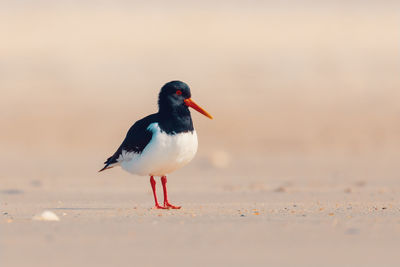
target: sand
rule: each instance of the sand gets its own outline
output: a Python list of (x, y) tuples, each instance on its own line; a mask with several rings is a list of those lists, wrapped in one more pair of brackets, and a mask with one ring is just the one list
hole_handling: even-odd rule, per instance
[[(351, 174), (346, 170), (339, 171), (340, 161), (324, 162), (321, 158), (295, 159), (302, 165), (289, 169), (293, 158), (272, 161), (271, 173), (283, 169), (282, 174), (265, 176), (253, 170), (246, 176), (240, 168), (252, 168), (249, 162), (242, 160), (243, 166), (230, 165), (232, 170), (216, 168), (200, 156), (192, 164), (171, 176), (168, 183), (172, 203), (182, 205), (182, 210), (152, 210), (152, 196), (147, 178), (130, 176), (117, 168), (101, 174), (94, 173), (80, 176), (73, 175), (55, 181), (50, 178), (23, 182), (0, 192), (1, 196), (1, 263), (5, 266), (202, 266), (397, 266), (397, 255), (400, 242), (400, 214), (398, 177), (376, 180), (373, 171), (369, 175)], [(49, 209), (59, 217), (60, 221), (50, 222), (33, 220), (34, 215)], [(327, 173), (322, 176), (314, 163)], [(291, 174), (297, 178), (285, 179), (286, 174)], [(358, 160), (348, 161), (357, 166)], [(206, 166), (208, 171), (200, 171)]]

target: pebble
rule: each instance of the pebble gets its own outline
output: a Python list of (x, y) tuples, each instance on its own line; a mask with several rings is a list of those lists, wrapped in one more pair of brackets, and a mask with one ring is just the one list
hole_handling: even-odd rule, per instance
[(287, 192), (287, 189), (284, 187), (282, 186), (277, 188), (273, 191), (276, 192), (281, 192), (279, 193)]

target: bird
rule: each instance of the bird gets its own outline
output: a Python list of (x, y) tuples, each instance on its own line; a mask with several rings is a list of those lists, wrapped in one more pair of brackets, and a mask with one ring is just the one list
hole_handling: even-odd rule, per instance
[[(167, 175), (189, 163), (194, 157), (197, 151), (198, 145), (197, 134), (193, 126), (193, 122), (189, 108), (192, 108), (210, 119), (214, 119), (211, 115), (197, 104), (191, 97), (191, 91), (189, 87), (185, 82), (175, 80), (169, 82), (162, 86), (158, 98), (158, 112), (150, 115), (139, 120), (132, 125), (128, 131), (124, 140), (115, 153), (104, 162), (105, 165), (99, 172), (119, 166), (124, 170), (134, 175), (149, 176), (155, 204), (153, 209), (180, 209), (181, 207), (170, 204), (167, 193)], [(155, 176), (161, 177), (164, 199), (163, 205), (160, 205), (157, 200)]]

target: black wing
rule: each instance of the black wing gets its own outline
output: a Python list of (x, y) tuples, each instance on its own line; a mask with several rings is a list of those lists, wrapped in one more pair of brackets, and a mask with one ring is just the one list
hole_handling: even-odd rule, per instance
[(130, 152), (141, 153), (150, 141), (152, 138), (152, 132), (147, 129), (150, 124), (157, 121), (157, 114), (152, 114), (136, 122), (129, 130), (124, 140), (121, 145), (115, 153), (104, 162), (105, 166), (98, 172), (100, 172), (107, 169), (112, 168), (111, 164), (117, 163), (117, 160), (121, 154), (123, 150)]

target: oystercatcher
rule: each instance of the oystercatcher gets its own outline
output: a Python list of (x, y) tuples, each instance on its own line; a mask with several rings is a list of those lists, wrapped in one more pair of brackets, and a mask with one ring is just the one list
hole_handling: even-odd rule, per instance
[[(170, 204), (168, 200), (166, 187), (167, 179), (166, 175), (182, 167), (191, 161), (197, 152), (198, 143), (196, 131), (194, 129), (189, 107), (194, 109), (212, 120), (211, 115), (195, 103), (191, 98), (191, 92), (189, 87), (186, 83), (179, 81), (172, 81), (167, 83), (161, 88), (158, 101), (159, 111), (136, 122), (129, 130), (124, 140), (116, 152), (104, 162), (105, 165), (99, 172), (109, 169), (116, 166), (120, 166), (125, 170), (133, 174), (145, 176), (149, 175), (155, 203), (154, 209), (178, 209), (181, 207)], [(156, 192), (156, 182), (153, 176), (160, 176), (162, 184), (164, 196), (164, 206), (158, 204)]]

